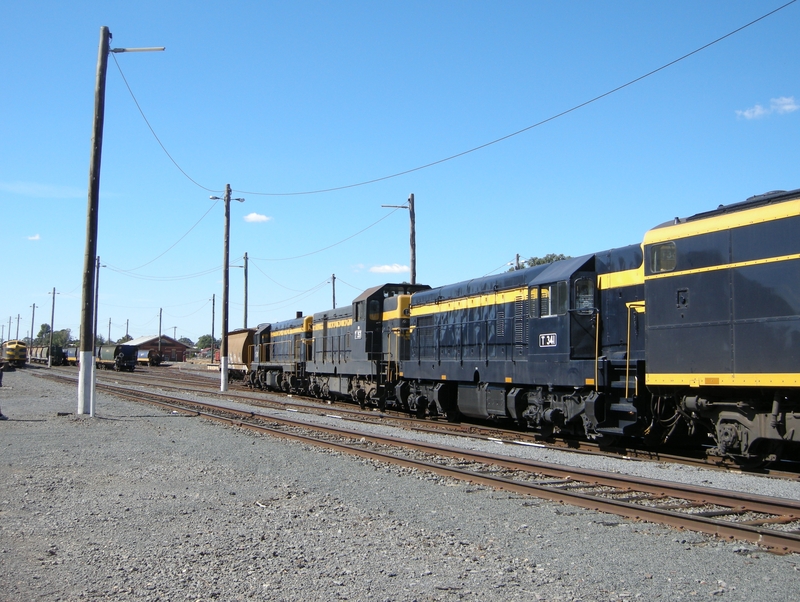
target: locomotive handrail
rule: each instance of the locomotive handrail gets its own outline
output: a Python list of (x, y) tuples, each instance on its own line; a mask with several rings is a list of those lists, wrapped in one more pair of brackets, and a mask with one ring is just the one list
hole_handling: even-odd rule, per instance
[[(628, 310), (627, 325), (626, 362), (625, 394), (626, 400), (629, 396), (629, 376), (631, 360), (630, 359), (630, 344), (631, 316), (636, 313), (643, 313), (645, 308), (645, 301), (634, 301), (634, 302), (625, 303)], [(637, 377), (635, 394), (638, 395), (638, 379)]]

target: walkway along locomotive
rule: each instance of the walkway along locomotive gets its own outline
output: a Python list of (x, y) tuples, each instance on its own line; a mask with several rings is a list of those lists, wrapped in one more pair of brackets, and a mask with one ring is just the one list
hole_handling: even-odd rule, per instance
[(797, 458), (800, 447), (800, 236), (800, 190), (767, 194), (660, 225), (646, 233), (643, 243), (436, 288), (392, 283), (367, 290), (349, 306), (274, 324), (261, 324), (255, 333), (249, 382), (255, 386), (309, 394), (324, 398), (350, 398), (364, 405), (395, 406), (417, 414), (517, 421), (521, 426), (608, 441), (627, 436), (655, 443), (714, 444), (712, 451), (745, 460), (784, 456)]

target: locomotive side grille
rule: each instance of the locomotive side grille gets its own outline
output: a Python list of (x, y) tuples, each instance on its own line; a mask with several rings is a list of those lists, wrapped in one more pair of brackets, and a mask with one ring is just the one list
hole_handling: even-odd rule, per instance
[(505, 311), (500, 309), (497, 310), (496, 335), (499, 337), (503, 337), (505, 333)]
[(523, 322), (525, 308), (524, 307), (524, 301), (522, 296), (517, 296), (515, 300), (514, 332), (514, 342), (518, 350), (521, 350), (522, 346), (525, 341), (525, 335), (524, 320)]
[(417, 327), (419, 331), (420, 357), (434, 357), (434, 320), (433, 316), (424, 316), (417, 319)]

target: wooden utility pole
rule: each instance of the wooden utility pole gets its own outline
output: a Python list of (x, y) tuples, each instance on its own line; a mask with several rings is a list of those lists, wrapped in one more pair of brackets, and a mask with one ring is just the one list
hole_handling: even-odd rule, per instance
[(215, 323), (215, 294), (212, 294), (212, 313), (211, 336), (211, 363), (213, 366), (214, 358), (215, 339), (214, 337), (215, 329), (214, 331)]
[(405, 209), (409, 209), (410, 221), (410, 280), (411, 284), (416, 284), (416, 252), (415, 229), (415, 214), (414, 195), (412, 192), (409, 197), (406, 205), (399, 206), (391, 205), (382, 205), (382, 207), (388, 208)]
[(248, 317), (248, 256), (246, 251), (244, 254), (244, 311), (243, 328), (247, 329)]
[(410, 220), (410, 263), (411, 261), (410, 270), (411, 270), (410, 277), (411, 283), (412, 285), (416, 284), (416, 252), (415, 229), (415, 215), (414, 194), (412, 193), (409, 197), (408, 201)]
[(32, 348), (33, 345), (34, 339), (34, 320), (36, 305), (35, 302), (32, 306), (32, 316), (31, 327), (29, 344)]
[(224, 199), (224, 236), (223, 265), (222, 336), (220, 350), (220, 390), (223, 392), (227, 391), (228, 365), (228, 331), (229, 277), (229, 246), (230, 224), (230, 210), (231, 188), (229, 184), (226, 184)]
[(92, 341), (92, 356), (93, 358), (96, 344), (96, 339), (98, 331), (97, 325), (98, 315), (99, 285), (100, 256), (97, 256), (96, 261), (95, 274), (94, 278), (95, 286), (94, 295), (93, 318), (92, 325), (93, 323), (92, 331), (90, 334)]
[(336, 307), (335, 283), (336, 279), (335, 274), (332, 274), (332, 295), (333, 309), (337, 308)]
[(123, 48), (109, 49), (111, 35), (107, 26), (102, 26), (100, 30), (95, 93), (95, 105), (89, 175), (86, 236), (83, 277), (80, 340), (80, 369), (78, 383), (78, 403), (77, 414), (84, 414), (88, 408), (90, 415), (94, 415), (94, 348), (95, 344), (92, 315), (92, 307), (97, 305), (93, 296), (94, 280), (93, 263), (97, 250), (97, 237), (101, 162), (107, 63), (109, 52), (156, 51), (165, 48)]
[(100, 178), (107, 63), (111, 35), (107, 26), (101, 26), (96, 78), (94, 122), (92, 138), (88, 194), (86, 235), (82, 297), (78, 397), (77, 414), (83, 414), (88, 410), (92, 414), (91, 402), (94, 385), (94, 355), (93, 309), (94, 304), (93, 293), (95, 280), (94, 261), (96, 257)]
[(53, 339), (54, 317), (54, 311), (56, 294), (56, 289), (54, 286), (52, 293), (52, 301), (51, 318), (50, 329), (49, 342), (48, 363), (48, 367), (52, 367), (52, 355)]
[(220, 389), (223, 393), (228, 390), (228, 310), (229, 301), (228, 297), (229, 289), (229, 245), (230, 223), (230, 201), (233, 200), (240, 202), (244, 202), (245, 198), (231, 198), (231, 188), (229, 184), (226, 184), (225, 193), (223, 198), (211, 196), (210, 200), (223, 200), (225, 211), (223, 258), (223, 298), (222, 321), (222, 330), (220, 350)]
[(162, 332), (162, 308), (160, 308), (159, 313), (159, 331), (158, 350), (159, 356), (161, 356)]

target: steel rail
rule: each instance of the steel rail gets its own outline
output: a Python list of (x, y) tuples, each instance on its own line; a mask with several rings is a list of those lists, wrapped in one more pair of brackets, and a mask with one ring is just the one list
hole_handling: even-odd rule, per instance
[[(359, 431), (305, 423), (232, 408), (105, 385), (100, 386), (111, 393), (140, 401), (144, 401), (270, 435), (330, 449), (361, 457), (425, 471), (490, 487), (564, 503), (634, 519), (668, 525), (680, 529), (690, 529), (723, 538), (745, 540), (764, 547), (775, 554), (800, 553), (800, 534), (766, 528), (762, 524), (800, 521), (800, 502), (678, 484), (672, 482), (604, 473), (534, 461), (523, 460), (365, 433)], [(294, 428), (324, 433), (392, 447), (401, 447), (436, 456), (443, 456), (543, 475), (556, 481), (518, 481), (502, 477), (390, 454), (337, 441), (324, 440), (304, 434), (252, 423), (243, 419), (266, 421)], [(644, 492), (649, 499), (664, 500), (672, 498), (695, 501), (694, 506), (701, 504), (725, 506), (726, 510), (689, 514), (676, 511), (674, 504), (645, 506), (628, 501), (571, 490), (570, 487), (589, 488), (594, 486), (613, 487), (630, 499)], [(771, 515), (766, 519), (739, 523), (713, 518), (719, 515), (737, 515), (748, 511)], [(235, 416), (235, 418), (194, 410), (189, 411), (177, 403), (202, 407)]]
[[(357, 422), (373, 422), (377, 419), (389, 421), (398, 421), (411, 426), (404, 427), (418, 432), (454, 434), (484, 440), (497, 440), (507, 444), (532, 445), (560, 451), (631, 460), (677, 463), (714, 470), (737, 471), (774, 478), (800, 480), (800, 474), (797, 470), (757, 469), (748, 469), (719, 457), (699, 457), (669, 453), (665, 451), (635, 448), (602, 447), (595, 442), (570, 439), (543, 441), (536, 434), (472, 424), (466, 424), (417, 419), (390, 411), (374, 413), (338, 406), (337, 412), (348, 415), (345, 419)], [(326, 411), (318, 399), (299, 396), (300, 401), (289, 402), (228, 392), (227, 397), (240, 399), (253, 403), (264, 403), (287, 408), (297, 408), (303, 411)], [(201, 376), (182, 378), (160, 379), (156, 382), (201, 383), (209, 378)], [(174, 385), (158, 385), (166, 389), (185, 390), (185, 387)], [(213, 383), (201, 388), (217, 391), (218, 387)], [(288, 395), (280, 392), (263, 392), (275, 396)], [(138, 375), (125, 374), (123, 378), (127, 380)]]

